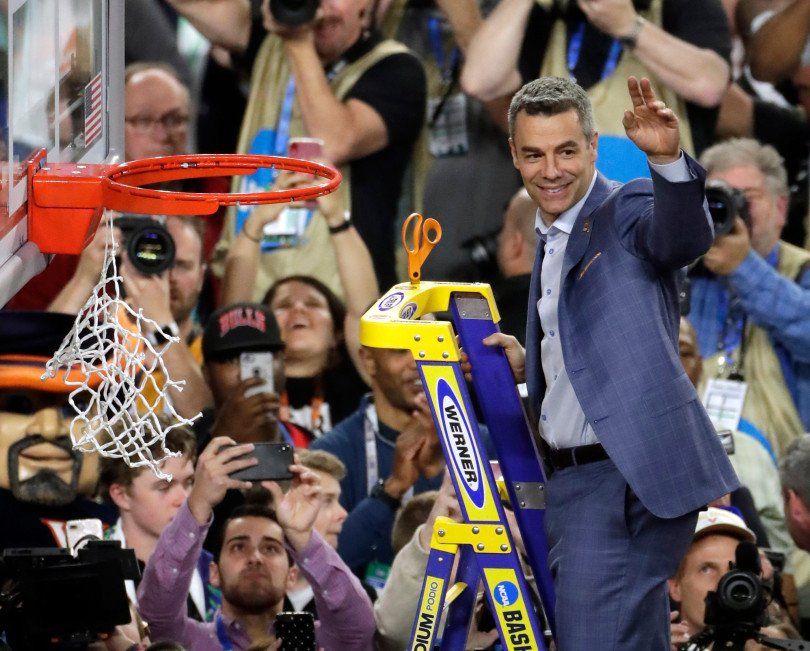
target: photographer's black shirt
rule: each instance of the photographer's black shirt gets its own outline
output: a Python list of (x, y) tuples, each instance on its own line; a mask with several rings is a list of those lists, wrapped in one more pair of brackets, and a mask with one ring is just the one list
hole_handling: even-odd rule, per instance
[[(564, 14), (556, 6), (549, 10), (538, 5), (534, 6), (528, 20), (518, 65), (523, 84), (538, 77), (554, 21), (560, 19), (566, 22), (569, 41), (580, 24), (586, 22), (579, 56), (573, 73), (580, 85), (587, 90), (600, 81), (613, 40), (586, 21), (584, 15), (575, 3), (570, 2)], [(668, 33), (697, 47), (716, 51), (724, 60), (729, 61), (731, 50), (731, 43), (727, 18), (719, 0), (702, 0), (697, 8), (694, 0), (663, 0), (662, 15), (662, 28)], [(719, 108), (705, 108), (687, 101), (686, 106), (695, 149), (698, 155), (714, 142), (714, 134)]]
[[(425, 72), (419, 59), (411, 53), (400, 53), (385, 57), (366, 71), (345, 96), (344, 101), (355, 99), (368, 104), (380, 115), (386, 127), (388, 143), (383, 149), (373, 154), (354, 160), (350, 164), (352, 221), (370, 251), (380, 287), (386, 289), (397, 281), (395, 274), (395, 225), (398, 213), (397, 205), (403, 188), (403, 179), (424, 122), (427, 93)], [(378, 32), (363, 36), (344, 53), (343, 58), (325, 69), (327, 76), (339, 66), (356, 61), (375, 47), (383, 39)], [(254, 18), (249, 47), (240, 60), (247, 68), (251, 68), (262, 42), (267, 35), (260, 18)]]

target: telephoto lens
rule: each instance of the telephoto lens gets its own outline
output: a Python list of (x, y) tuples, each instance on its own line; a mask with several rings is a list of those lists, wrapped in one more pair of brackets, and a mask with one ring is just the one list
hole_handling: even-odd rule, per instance
[(275, 20), (285, 26), (294, 27), (310, 22), (314, 19), (321, 0), (270, 0), (270, 12)]
[(706, 183), (705, 192), (709, 210), (714, 225), (715, 237), (725, 235), (732, 231), (737, 215), (742, 217), (746, 224), (750, 223), (747, 201), (743, 193), (722, 181), (716, 180), (711, 180)]
[(121, 231), (124, 237), (124, 248), (129, 259), (136, 270), (145, 275), (158, 275), (171, 268), (174, 263), (176, 250), (174, 240), (164, 225), (156, 220), (143, 216), (133, 216), (125, 215), (116, 219), (115, 224)]

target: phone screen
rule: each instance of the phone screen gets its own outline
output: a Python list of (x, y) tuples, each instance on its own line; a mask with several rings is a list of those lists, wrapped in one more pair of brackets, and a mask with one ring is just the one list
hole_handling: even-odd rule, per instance
[(252, 378), (260, 378), (264, 381), (260, 386), (252, 387), (245, 392), (245, 396), (247, 397), (260, 393), (274, 393), (274, 380), (273, 376), (274, 358), (272, 352), (243, 352), (240, 356), (240, 379), (245, 380)]

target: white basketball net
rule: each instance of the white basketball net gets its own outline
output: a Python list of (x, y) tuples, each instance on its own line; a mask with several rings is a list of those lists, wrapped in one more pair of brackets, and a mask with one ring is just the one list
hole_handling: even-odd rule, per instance
[[(168, 432), (178, 427), (190, 425), (194, 421), (179, 416), (166, 394), (171, 387), (181, 392), (185, 382), (171, 380), (162, 356), (179, 339), (160, 329), (157, 323), (143, 315), (142, 310), (134, 311), (121, 296), (122, 279), (118, 272), (116, 257), (118, 247), (113, 236), (112, 213), (105, 214), (107, 236), (101, 278), (80, 311), (72, 328), (51, 360), (47, 362), (43, 378), (52, 377), (63, 367), (65, 384), (77, 387), (69, 396), (69, 401), (77, 413), (70, 428), (73, 447), (86, 453), (95, 451), (106, 457), (123, 459), (130, 467), (149, 466), (158, 478), (171, 480), (171, 476), (160, 468), (165, 459), (181, 455), (165, 448), (165, 438)], [(146, 328), (162, 335), (169, 343), (156, 347), (142, 334)], [(82, 381), (70, 380), (67, 370), (79, 371), (85, 376)]]

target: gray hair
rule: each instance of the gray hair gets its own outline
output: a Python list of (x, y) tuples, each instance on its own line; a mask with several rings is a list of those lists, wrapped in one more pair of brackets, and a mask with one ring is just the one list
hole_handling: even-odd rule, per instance
[(772, 145), (764, 145), (751, 138), (733, 138), (714, 145), (704, 151), (700, 158), (700, 164), (710, 173), (722, 172), (735, 167), (748, 166), (755, 166), (764, 176), (767, 189), (775, 197), (784, 197), (788, 195), (788, 187), (787, 174), (782, 157)]
[(810, 433), (805, 433), (790, 443), (784, 453), (780, 462), (779, 473), (783, 491), (793, 490), (804, 504), (810, 507)]
[(571, 80), (557, 77), (542, 77), (526, 84), (512, 97), (508, 112), (509, 134), (511, 139), (514, 135), (516, 118), (519, 112), (524, 111), (530, 116), (537, 115), (551, 116), (566, 112), (572, 109), (576, 110), (585, 138), (590, 141), (595, 129), (592, 106), (584, 89)]

